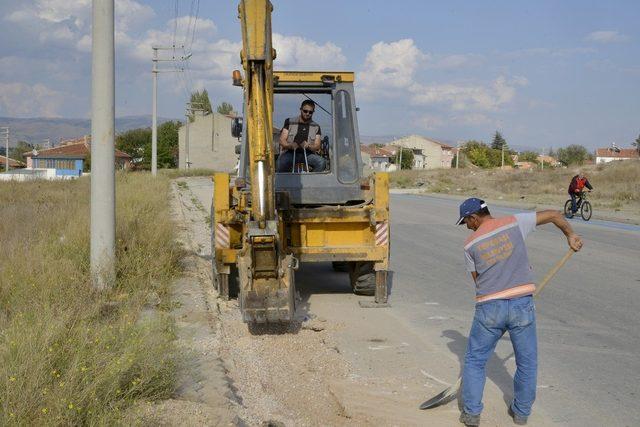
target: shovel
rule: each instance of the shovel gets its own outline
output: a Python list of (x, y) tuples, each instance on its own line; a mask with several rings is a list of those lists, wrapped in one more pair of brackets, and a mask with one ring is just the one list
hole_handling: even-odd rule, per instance
[[(462, 377), (459, 377), (455, 384), (444, 390), (435, 396), (422, 403), (419, 408), (422, 410), (428, 409), (443, 405), (452, 401), (456, 398), (462, 382)], [(573, 249), (570, 249), (563, 257), (545, 276), (537, 288), (533, 296), (535, 297), (538, 295), (551, 279), (575, 252)]]

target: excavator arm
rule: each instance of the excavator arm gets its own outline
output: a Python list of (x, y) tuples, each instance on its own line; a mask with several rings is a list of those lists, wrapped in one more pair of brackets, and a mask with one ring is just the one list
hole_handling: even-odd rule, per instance
[(295, 310), (294, 270), (297, 263), (293, 256), (284, 252), (281, 238), (282, 228), (275, 208), (275, 165), (273, 149), (273, 61), (275, 54), (271, 40), (271, 18), (272, 4), (267, 0), (242, 0), (239, 5), (239, 16), (242, 28), (243, 48), (240, 54), (245, 74), (243, 78), (247, 145), (249, 150), (250, 200), (250, 217), (243, 232), (244, 245), (238, 256), (238, 273), (240, 292), (240, 305), (245, 321), (249, 323), (286, 322), (292, 320)]

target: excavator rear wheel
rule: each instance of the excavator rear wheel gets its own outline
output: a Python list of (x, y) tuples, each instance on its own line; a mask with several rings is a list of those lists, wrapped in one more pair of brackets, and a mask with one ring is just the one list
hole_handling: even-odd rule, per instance
[(349, 270), (350, 282), (353, 292), (358, 295), (362, 295), (371, 296), (375, 294), (376, 284), (376, 273), (374, 269), (374, 263), (370, 261), (357, 261), (349, 263)]

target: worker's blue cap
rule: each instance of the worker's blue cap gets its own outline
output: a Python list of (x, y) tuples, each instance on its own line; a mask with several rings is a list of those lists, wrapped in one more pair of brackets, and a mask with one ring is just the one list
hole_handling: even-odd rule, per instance
[(456, 224), (459, 225), (463, 223), (464, 218), (478, 212), (482, 209), (488, 207), (484, 201), (477, 198), (468, 198), (460, 205), (459, 209), (460, 217)]

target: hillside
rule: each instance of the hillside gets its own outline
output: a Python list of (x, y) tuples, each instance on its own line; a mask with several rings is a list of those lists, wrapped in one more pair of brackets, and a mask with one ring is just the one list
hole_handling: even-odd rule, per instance
[[(51, 144), (55, 145), (61, 140), (71, 139), (90, 134), (91, 124), (90, 119), (37, 118), (22, 118), (0, 117), (0, 126), (8, 126), (10, 129), (10, 145), (13, 146), (19, 141), (26, 141), (33, 144), (42, 144), (45, 140), (49, 139)], [(137, 128), (146, 127), (151, 127), (151, 115), (142, 115), (138, 116), (129, 116), (119, 117), (115, 119), (116, 132), (121, 132)], [(158, 124), (174, 119), (158, 117)]]

